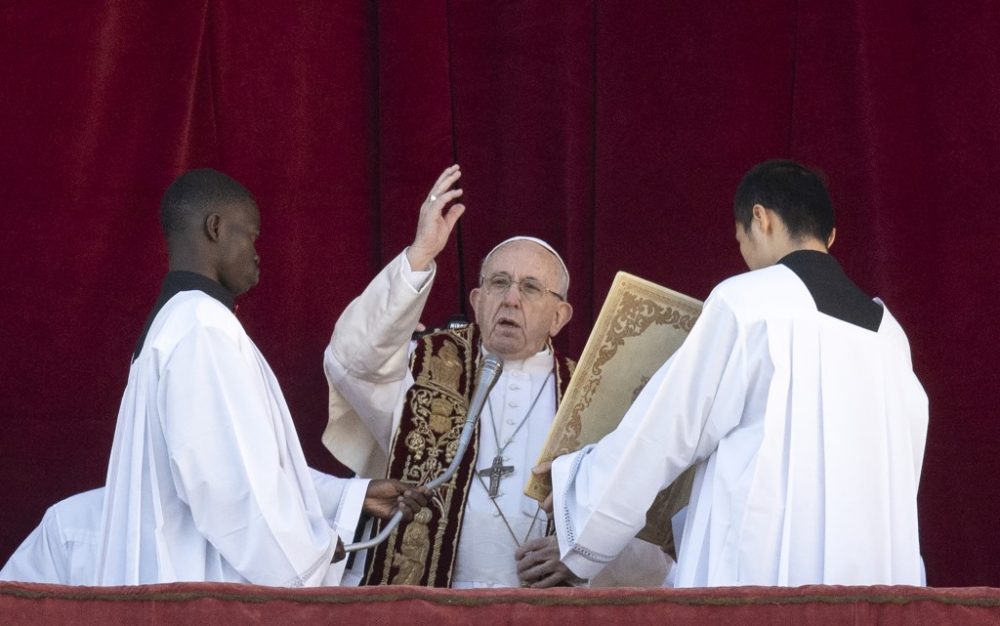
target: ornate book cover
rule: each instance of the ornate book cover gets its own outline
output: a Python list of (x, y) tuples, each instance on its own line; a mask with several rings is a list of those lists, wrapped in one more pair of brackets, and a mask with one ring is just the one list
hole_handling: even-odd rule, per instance
[[(557, 413), (538, 462), (548, 461), (599, 440), (614, 429), (648, 380), (683, 342), (701, 312), (702, 305), (700, 301), (624, 272), (619, 272), (613, 282)], [(637, 536), (666, 548), (672, 548), (671, 516), (689, 500), (693, 470), (688, 470), (669, 487), (659, 494), (647, 515), (647, 525)], [(525, 489), (524, 494), (541, 501), (552, 491), (548, 479), (532, 477)]]

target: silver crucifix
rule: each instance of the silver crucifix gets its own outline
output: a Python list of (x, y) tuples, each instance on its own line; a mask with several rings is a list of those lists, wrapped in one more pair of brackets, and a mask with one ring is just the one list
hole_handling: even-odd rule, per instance
[(514, 466), (511, 465), (507, 466), (503, 465), (503, 459), (499, 454), (494, 458), (491, 466), (477, 472), (479, 476), (484, 477), (489, 476), (489, 484), (488, 493), (490, 498), (495, 499), (499, 494), (500, 480), (506, 476), (514, 473)]

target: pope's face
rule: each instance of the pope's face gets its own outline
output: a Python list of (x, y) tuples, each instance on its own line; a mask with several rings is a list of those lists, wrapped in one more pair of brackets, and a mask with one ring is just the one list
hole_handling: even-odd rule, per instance
[[(503, 246), (490, 257), (483, 269), (481, 286), (471, 291), (470, 298), (476, 320), (482, 331), (484, 347), (490, 352), (508, 360), (521, 360), (541, 351), (549, 337), (555, 336), (572, 315), (572, 307), (548, 290), (559, 293), (563, 288), (560, 264), (551, 253), (537, 244), (529, 241), (514, 241)], [(542, 286), (542, 292), (531, 299), (523, 293), (532, 286)], [(509, 281), (509, 288), (501, 292), (488, 286)]]

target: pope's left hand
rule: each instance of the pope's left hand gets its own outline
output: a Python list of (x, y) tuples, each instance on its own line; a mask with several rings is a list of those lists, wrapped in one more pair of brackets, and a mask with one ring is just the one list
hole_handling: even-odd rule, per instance
[(515, 553), (518, 574), (523, 586), (534, 588), (546, 588), (561, 585), (566, 585), (572, 582), (582, 582), (560, 561), (558, 541), (554, 535), (529, 540), (517, 549)]

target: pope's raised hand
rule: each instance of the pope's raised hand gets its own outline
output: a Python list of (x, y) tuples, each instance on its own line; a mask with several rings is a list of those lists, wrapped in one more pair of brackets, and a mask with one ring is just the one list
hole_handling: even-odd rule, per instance
[(418, 271), (424, 271), (445, 246), (454, 226), (465, 210), (465, 206), (459, 203), (448, 205), (462, 196), (462, 190), (454, 187), (461, 175), (460, 167), (456, 164), (445, 169), (434, 184), (421, 206), (415, 239), (406, 252), (411, 269)]

